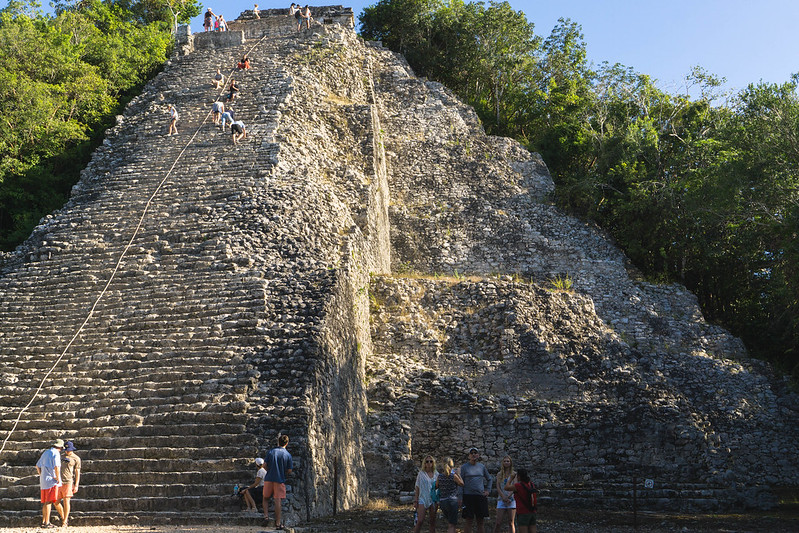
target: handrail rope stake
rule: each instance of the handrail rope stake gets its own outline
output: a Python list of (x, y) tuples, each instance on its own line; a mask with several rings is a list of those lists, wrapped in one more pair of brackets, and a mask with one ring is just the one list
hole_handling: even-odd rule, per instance
[[(0, 454), (4, 451), (8, 441), (16, 429), (23, 415), (33, 403), (43, 388), (46, 381), (78, 337), (94, 314), (97, 306), (107, 291), (110, 285), (115, 278), (123, 260), (139, 232), (152, 202), (174, 170), (188, 148), (194, 141), (202, 128), (207, 122), (213, 110), (206, 114), (204, 119), (178, 155), (169, 169), (147, 201), (132, 235), (119, 257), (108, 280), (94, 302), (87, 316), (43, 378), (30, 400), (20, 411), (0, 448)], [(248, 50), (248, 55), (267, 38), (266, 34)], [(216, 97), (214, 101), (218, 101), (225, 91), (224, 85), (222, 90)], [(237, 69), (233, 68), (229, 73), (228, 80)]]

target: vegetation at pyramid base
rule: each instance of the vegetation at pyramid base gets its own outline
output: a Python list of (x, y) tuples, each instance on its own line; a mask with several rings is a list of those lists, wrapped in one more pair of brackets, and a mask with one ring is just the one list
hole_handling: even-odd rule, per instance
[(416, 73), (444, 83), (478, 111), (488, 133), (515, 137), (542, 155), (555, 180), (557, 203), (579, 216), (592, 219), (610, 231), (631, 259), (650, 279), (681, 282), (697, 294), (706, 317), (723, 325), (744, 339), (752, 353), (799, 377), (799, 118), (798, 75), (783, 84), (755, 83), (737, 94), (717, 95), (722, 81), (697, 67), (685, 79), (696, 97), (666, 92), (645, 75), (618, 64), (589, 65), (580, 26), (563, 18), (546, 38), (539, 37), (523, 12), (515, 11), (507, 2), (467, 3), (457, 0), (382, 0), (362, 11), (361, 34), (405, 55)]
[(0, 102), (4, 124), (0, 131), (0, 249), (10, 250), (26, 238), (41, 217), (63, 205), (95, 147), (101, 142), (104, 130), (112, 124), (115, 115), (161, 67), (172, 46), (171, 30), (174, 20), (172, 13), (180, 10), (179, 19), (185, 21), (200, 12), (195, 0), (155, 0), (122, 2), (90, 0), (55, 4), (56, 15), (44, 15), (38, 2), (12, 1), (0, 13)]

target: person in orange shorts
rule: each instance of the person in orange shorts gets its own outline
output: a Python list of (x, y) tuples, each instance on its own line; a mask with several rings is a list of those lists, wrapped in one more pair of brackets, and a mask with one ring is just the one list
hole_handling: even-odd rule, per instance
[(50, 522), (51, 507), (53, 504), (63, 520), (63, 509), (58, 501), (59, 487), (62, 485), (60, 475), (61, 464), (60, 455), (60, 451), (64, 447), (64, 443), (62, 439), (57, 439), (53, 444), (51, 448), (44, 452), (39, 459), (36, 465), (37, 471), (40, 477), (40, 494), (42, 506), (42, 512), (43, 520), (41, 528), (52, 528), (57, 527)]
[(71, 507), (71, 498), (77, 492), (79, 488), (81, 465), (81, 460), (74, 452), (76, 449), (72, 441), (67, 441), (64, 450), (65, 456), (62, 460), (61, 478), (62, 482), (58, 497), (61, 502), (63, 508), (62, 521), (62, 526), (67, 526)]
[(280, 435), (278, 438), (278, 447), (274, 448), (267, 453), (266, 462), (267, 473), (264, 479), (263, 496), (264, 519), (268, 520), (268, 498), (273, 497), (275, 505), (275, 527), (278, 529), (283, 529), (284, 525), (282, 521), (282, 500), (286, 498), (286, 487), (285, 485), (286, 477), (292, 473), (293, 465), (291, 454), (286, 449), (289, 439), (287, 435)]

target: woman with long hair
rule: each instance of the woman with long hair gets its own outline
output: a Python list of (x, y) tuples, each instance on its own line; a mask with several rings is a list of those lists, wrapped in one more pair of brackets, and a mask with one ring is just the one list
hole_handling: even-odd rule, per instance
[(506, 455), (502, 461), (501, 466), (496, 478), (497, 498), (497, 506), (496, 521), (494, 529), (494, 533), (499, 533), (506, 516), (508, 519), (510, 533), (515, 533), (515, 527), (516, 503), (512, 492), (505, 491), (505, 487), (515, 476), (512, 459)]
[(443, 470), (436, 479), (435, 486), (440, 491), (440, 499), (439, 504), (445, 517), (448, 522), (448, 533), (455, 533), (458, 519), (459, 508), (458, 499), (458, 486), (463, 486), (463, 481), (457, 472), (453, 471), (454, 461), (449, 457), (442, 458)]
[(435, 528), (437, 507), (437, 503), (433, 502), (431, 490), (435, 485), (438, 474), (435, 467), (435, 460), (430, 454), (424, 457), (421, 468), (417, 476), (415, 487), (414, 503), (417, 519), (414, 529), (414, 533), (419, 533), (426, 514), (429, 515), (428, 521), (430, 533), (435, 533)]

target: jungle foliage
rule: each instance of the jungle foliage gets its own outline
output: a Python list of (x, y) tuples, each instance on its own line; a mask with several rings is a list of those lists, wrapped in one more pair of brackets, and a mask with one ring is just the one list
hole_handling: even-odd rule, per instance
[(102, 140), (103, 131), (110, 126), (116, 113), (163, 64), (172, 45), (171, 31), (176, 11), (181, 22), (200, 12), (194, 1), (160, 0), (137, 1), (86, 0), (56, 3), (54, 16), (43, 13), (38, 2), (12, 0), (0, 13), (0, 111), (4, 124), (0, 131), (0, 249), (10, 250), (28, 236), (40, 217), (62, 206), (92, 151)]
[(799, 74), (782, 84), (754, 83), (736, 94), (717, 94), (723, 82), (697, 67), (686, 78), (686, 95), (662, 91), (650, 77), (618, 64), (589, 65), (580, 25), (562, 18), (546, 38), (535, 35), (533, 24), (506, 2), (466, 3), (459, 0), (382, 0), (362, 11), (361, 34), (405, 55), (416, 73), (444, 83), (478, 111), (488, 133), (514, 137), (542, 155), (554, 177), (558, 205), (608, 228), (634, 263), (652, 280), (681, 282), (697, 294), (706, 317), (742, 337), (754, 355), (770, 360), (799, 378), (799, 102)]

